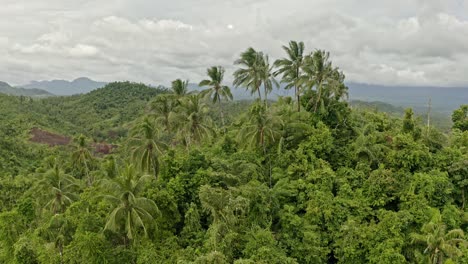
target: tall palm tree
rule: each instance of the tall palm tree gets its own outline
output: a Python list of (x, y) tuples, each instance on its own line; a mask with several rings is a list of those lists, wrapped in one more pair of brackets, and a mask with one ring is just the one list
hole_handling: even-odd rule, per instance
[(261, 147), (265, 153), (266, 149), (266, 144), (269, 142), (273, 142), (280, 137), (281, 133), (280, 129), (281, 125), (281, 120), (266, 110), (266, 105), (262, 105), (257, 103), (252, 106), (249, 112), (248, 118), (245, 123), (243, 123), (238, 135), (238, 140), (244, 144), (249, 147)]
[(159, 210), (156, 204), (151, 200), (140, 196), (146, 182), (151, 179), (149, 175), (139, 176), (132, 165), (128, 165), (123, 172), (116, 178), (105, 182), (104, 187), (108, 190), (110, 194), (103, 196), (114, 205), (109, 215), (104, 229), (116, 232), (125, 231), (125, 244), (127, 244), (127, 240), (134, 240), (140, 229), (146, 236), (148, 227), (158, 213), (159, 215)]
[(166, 147), (166, 145), (161, 138), (158, 130), (155, 123), (150, 121), (149, 117), (145, 117), (142, 122), (137, 125), (131, 132), (131, 134), (128, 143), (132, 159), (138, 164), (138, 166), (143, 172), (148, 173), (154, 175), (157, 179), (159, 172), (159, 156), (162, 155), (163, 151)]
[(274, 74), (276, 76), (281, 74), (282, 78), (281, 82), (286, 83), (285, 89), (289, 89), (294, 88), (295, 92), (295, 96), (297, 99), (297, 108), (300, 112), (300, 100), (301, 86), (300, 81), (302, 73), (302, 68), (304, 65), (304, 42), (289, 41), (289, 47), (285, 46), (282, 47), (287, 54), (288, 58), (285, 58), (276, 60), (274, 64), (278, 69)]
[(318, 111), (317, 110), (318, 106), (321, 102), (323, 90), (324, 87), (328, 87), (332, 85), (336, 85), (339, 80), (337, 80), (338, 74), (337, 76), (338, 69), (332, 67), (332, 63), (329, 60), (329, 53), (322, 50), (316, 50), (311, 54), (305, 57), (304, 62), (303, 68), (304, 73), (300, 83), (304, 83), (309, 88), (315, 87), (317, 92), (314, 107), (314, 112)]
[(263, 53), (257, 51), (250, 46), (248, 49), (240, 54), (240, 58), (233, 63), (242, 67), (234, 72), (234, 80), (233, 84), (237, 87), (244, 86), (248, 90), (250, 90), (251, 94), (258, 93), (259, 100), (261, 100), (261, 94), (260, 89), (262, 82), (262, 73), (264, 65), (263, 60)]
[(88, 186), (92, 185), (92, 180), (90, 176), (90, 172), (93, 160), (93, 157), (86, 142), (86, 137), (83, 135), (79, 135), (75, 140), (76, 144), (75, 145), (75, 150), (72, 154), (72, 164), (73, 168), (79, 171), (81, 175), (79, 176), (86, 178)]
[(166, 131), (169, 132), (171, 131), (170, 120), (170, 116), (173, 111), (178, 104), (177, 103), (174, 99), (171, 94), (161, 94), (163, 95), (158, 95), (150, 104), (150, 110), (152, 115), (154, 115), (156, 122), (161, 123)]
[(425, 224), (421, 230), (423, 234), (410, 234), (414, 243), (422, 244), (426, 246), (425, 250), (423, 251), (423, 255), (426, 255), (427, 263), (434, 264), (442, 264), (446, 258), (455, 258), (460, 256), (463, 254), (459, 246), (467, 247), (467, 242), (464, 238), (464, 232), (460, 229), (456, 229), (448, 231), (446, 225), (442, 223), (440, 218), (436, 221)]
[(45, 208), (49, 208), (53, 214), (62, 213), (65, 211), (66, 207), (74, 201), (78, 199), (78, 195), (79, 185), (76, 179), (70, 175), (66, 174), (61, 168), (56, 158), (54, 161), (53, 167), (43, 173), (39, 175), (40, 179), (32, 189), (43, 197), (45, 201)]
[(202, 99), (202, 94), (191, 94), (181, 100), (181, 104), (175, 113), (172, 117), (172, 122), (178, 130), (178, 136), (183, 140), (187, 147), (191, 145), (192, 142), (199, 142), (204, 139), (207, 138), (214, 133), (211, 122), (207, 114), (209, 110), (207, 106)]
[(269, 59), (268, 55), (263, 55), (261, 61), (260, 60), (261, 66), (260, 68), (261, 72), (260, 79), (262, 84), (263, 84), (265, 99), (265, 103), (266, 105), (268, 93), (269, 95), (273, 89), (274, 85), (277, 89), (279, 85), (278, 83), (275, 79), (274, 77), (273, 70), (274, 66), (269, 64)]
[(207, 69), (207, 74), (210, 79), (202, 80), (199, 84), (200, 87), (208, 86), (208, 89), (202, 91), (202, 94), (212, 99), (213, 103), (218, 103), (220, 110), (221, 120), (224, 127), (224, 115), (223, 110), (221, 104), (221, 99), (232, 100), (233, 98), (232, 94), (229, 87), (222, 84), (223, 79), (225, 71), (223, 67), (219, 66), (214, 66)]
[(172, 82), (171, 89), (174, 95), (178, 98), (185, 96), (188, 92), (188, 85), (189, 81), (188, 80), (182, 81), (181, 79), (177, 79)]

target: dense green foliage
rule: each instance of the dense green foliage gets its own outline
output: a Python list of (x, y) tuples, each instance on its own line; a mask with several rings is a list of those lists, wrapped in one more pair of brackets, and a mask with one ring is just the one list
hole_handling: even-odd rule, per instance
[[(448, 135), (418, 122), (410, 108), (397, 118), (380, 112), (349, 108), (343, 73), (331, 63), (328, 53), (318, 50), (307, 55), (300, 46), (298, 52), (304, 61), (294, 75), (287, 58), (273, 64), (285, 70), (274, 70), (263, 53), (248, 48), (237, 62), (242, 68), (234, 74), (238, 85), (246, 87), (260, 98), (256, 101), (227, 103), (231, 93), (222, 83), (224, 71), (222, 67), (208, 68), (204, 92), (187, 92), (187, 82), (176, 80), (169, 91), (128, 83), (114, 83), (85, 95), (22, 102), (18, 97), (0, 96), (5, 105), (0, 119), (0, 263), (372, 263), (468, 263), (467, 245), (468, 133), (464, 126), (466, 122), (466, 105), (453, 114), (454, 127)], [(52, 148), (28, 142), (28, 130), (35, 126), (76, 137), (70, 145)], [(284, 76), (283, 82), (296, 91), (295, 98), (281, 98), (276, 102), (266, 101), (274, 73)], [(93, 140), (110, 140), (119, 146), (111, 155), (96, 155), (91, 148)], [(123, 130), (119, 138), (109, 137), (109, 131)], [(287, 51), (298, 49), (293, 41)]]

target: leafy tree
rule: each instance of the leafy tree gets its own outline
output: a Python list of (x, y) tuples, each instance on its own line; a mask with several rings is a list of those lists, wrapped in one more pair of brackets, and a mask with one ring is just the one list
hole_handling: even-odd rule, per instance
[(221, 99), (233, 100), (233, 97), (229, 87), (222, 84), (223, 79), (225, 71), (223, 67), (219, 66), (214, 66), (207, 69), (207, 74), (210, 79), (206, 79), (200, 82), (199, 86), (203, 87), (204, 86), (210, 86), (202, 92), (202, 94), (212, 99), (213, 103), (218, 103), (220, 110), (221, 118), (223, 126), (225, 125), (224, 116), (223, 110), (221, 104)]
[(462, 106), (453, 112), (452, 116), (453, 128), (456, 128), (461, 130), (462, 131), (467, 131), (468, 129), (468, 105), (462, 105)]
[(250, 90), (251, 94), (258, 93), (258, 97), (261, 101), (261, 93), (260, 89), (263, 83), (265, 91), (265, 98), (270, 90), (271, 91), (273, 83), (272, 78), (271, 68), (268, 62), (268, 57), (264, 56), (263, 52), (257, 51), (251, 47), (245, 51), (241, 53), (240, 58), (235, 61), (235, 65), (239, 65), (242, 67), (234, 72), (234, 82), (233, 82), (236, 87), (244, 86), (248, 90)]
[(115, 179), (109, 180), (105, 182), (105, 189), (109, 191), (109, 194), (104, 196), (113, 206), (106, 223), (104, 229), (115, 232), (119, 232), (123, 231), (125, 235), (124, 244), (127, 245), (128, 241), (132, 241), (136, 239), (140, 230), (143, 230), (143, 234), (147, 236), (147, 231), (152, 222), (159, 212), (157, 205), (153, 201), (141, 196), (144, 187), (150, 176), (147, 175), (139, 176), (132, 165), (127, 165), (123, 172)]
[(294, 88), (295, 94), (296, 99), (297, 97), (297, 108), (300, 112), (300, 97), (302, 88), (301, 86), (302, 68), (304, 65), (304, 42), (290, 41), (289, 43), (289, 47), (285, 46), (282, 47), (287, 54), (287, 58), (276, 60), (274, 64), (278, 69), (274, 74), (277, 75), (282, 75), (281, 83), (286, 83), (285, 89), (289, 89)]
[(304, 72), (301, 79), (301, 83), (310, 89), (314, 87), (316, 88), (316, 93), (314, 106), (313, 111), (316, 114), (319, 104), (323, 105), (322, 97), (324, 92), (324, 88), (327, 89), (326, 93), (330, 93), (329, 91), (335, 86), (340, 86), (342, 79), (342, 75), (337, 68), (333, 68), (331, 61), (329, 59), (329, 53), (322, 50), (317, 50), (312, 53), (308, 55), (304, 58), (304, 64), (302, 68)]
[(186, 97), (181, 100), (181, 104), (178, 108), (176, 114), (174, 114), (171, 121), (178, 130), (178, 135), (179, 137), (187, 147), (194, 143), (198, 143), (205, 139), (210, 137), (214, 132), (211, 121), (207, 114), (209, 110), (208, 106), (202, 101), (202, 94), (193, 94)]
[(71, 158), (72, 160), (72, 166), (79, 172), (81, 177), (86, 179), (89, 187), (93, 181), (90, 176), (90, 171), (93, 167), (93, 163), (94, 159), (86, 143), (86, 139), (84, 135), (79, 135), (75, 140), (76, 143), (75, 150), (72, 154)]
[(53, 167), (45, 172), (38, 175), (39, 179), (34, 188), (40, 195), (41, 200), (45, 200), (44, 208), (49, 208), (53, 214), (62, 213), (65, 211), (66, 207), (74, 201), (78, 199), (78, 195), (79, 185), (75, 178), (65, 173), (60, 166), (56, 158), (54, 161)]
[(430, 263), (443, 263), (448, 258), (455, 259), (458, 257), (462, 256), (462, 247), (467, 247), (467, 242), (464, 237), (464, 232), (460, 229), (455, 229), (447, 231), (446, 225), (439, 219), (433, 221), (424, 225), (421, 230), (422, 234), (411, 233), (413, 243), (417, 243), (425, 245), (425, 248), (421, 254), (425, 262)]
[(164, 127), (165, 131), (171, 132), (170, 116), (173, 112), (178, 104), (171, 94), (164, 94), (156, 97), (150, 104), (150, 110), (152, 115), (154, 115), (156, 122), (161, 123)]
[(165, 142), (161, 138), (159, 130), (157, 128), (155, 123), (150, 121), (149, 117), (145, 117), (142, 122), (138, 124), (131, 133), (128, 143), (130, 150), (131, 156), (134, 161), (143, 172), (153, 174), (156, 178), (158, 177), (160, 164), (159, 163), (159, 156), (162, 155), (163, 151), (166, 147)]
[(244, 144), (249, 147), (259, 147), (265, 151), (266, 145), (269, 143), (273, 142), (279, 138), (281, 134), (280, 127), (282, 121), (275, 116), (268, 112), (266, 106), (257, 103), (251, 107), (245, 123), (243, 123), (242, 127), (239, 132), (238, 136), (238, 140)]
[(172, 82), (171, 89), (172, 93), (177, 97), (175, 98), (180, 98), (188, 94), (188, 80), (182, 81), (181, 79), (177, 79)]

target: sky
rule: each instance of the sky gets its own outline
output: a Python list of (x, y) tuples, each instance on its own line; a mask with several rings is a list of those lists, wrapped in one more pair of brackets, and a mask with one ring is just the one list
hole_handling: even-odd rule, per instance
[(128, 80), (156, 85), (166, 85), (176, 78), (188, 79), (192, 82), (198, 82), (205, 78), (206, 68), (215, 65), (226, 67), (226, 82), (232, 81), (232, 74), (235, 69), (233, 62), (241, 52), (251, 46), (268, 54), (272, 60), (286, 56), (281, 47), (291, 40), (304, 41), (308, 53), (318, 48), (329, 51), (334, 65), (343, 70), (347, 81), (375, 84), (433, 86), (468, 86), (468, 0), (242, 0), (170, 0), (0, 0), (0, 80), (15, 85), (26, 84), (33, 80), (72, 79), (84, 76), (100, 81)]

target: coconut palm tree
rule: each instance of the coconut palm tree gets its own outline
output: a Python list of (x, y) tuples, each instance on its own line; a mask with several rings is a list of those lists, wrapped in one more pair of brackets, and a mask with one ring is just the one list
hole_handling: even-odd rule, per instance
[(179, 137), (183, 140), (187, 147), (191, 145), (194, 142), (199, 142), (202, 140), (207, 138), (214, 133), (211, 122), (207, 114), (209, 110), (207, 106), (203, 101), (203, 94), (190, 94), (181, 100), (181, 105), (177, 109), (171, 119), (172, 119), (171, 123), (177, 128)]
[(281, 133), (280, 129), (281, 125), (281, 120), (267, 111), (266, 106), (256, 103), (251, 108), (248, 115), (245, 123), (243, 123), (238, 135), (238, 140), (243, 143), (248, 147), (261, 147), (265, 153), (266, 150), (266, 144), (269, 142), (273, 142), (280, 137)]
[(446, 225), (441, 220), (440, 215), (437, 220), (424, 225), (421, 230), (423, 234), (411, 234), (413, 243), (421, 244), (425, 246), (423, 253), (423, 255), (428, 264), (442, 264), (446, 258), (457, 258), (463, 254), (459, 246), (466, 247), (468, 242), (464, 238), (464, 232), (460, 229), (456, 229), (448, 231)]
[(157, 179), (159, 172), (159, 156), (162, 155), (163, 151), (166, 147), (166, 145), (162, 139), (161, 139), (159, 130), (157, 128), (155, 123), (150, 121), (149, 117), (145, 117), (142, 122), (138, 124), (131, 132), (128, 144), (132, 159), (138, 164), (138, 166), (143, 172), (148, 173), (154, 175)]
[(93, 164), (93, 157), (86, 142), (86, 137), (83, 135), (79, 135), (75, 140), (75, 150), (72, 154), (72, 164), (73, 168), (77, 170), (80, 174), (80, 176), (86, 178), (88, 186), (92, 185), (92, 180), (90, 176), (90, 171)]
[(275, 79), (274, 77), (273, 70), (274, 66), (269, 64), (269, 59), (268, 55), (264, 55), (261, 60), (260, 62), (261, 66), (260, 68), (261, 72), (260, 79), (262, 84), (263, 84), (265, 99), (265, 105), (267, 102), (267, 97), (269, 93), (273, 90), (274, 85), (277, 89), (279, 85), (278, 83)]
[(221, 120), (224, 127), (224, 115), (221, 103), (221, 99), (232, 100), (233, 98), (232, 94), (229, 87), (222, 84), (223, 79), (225, 71), (223, 67), (219, 66), (214, 66), (207, 69), (207, 74), (210, 79), (206, 79), (201, 81), (199, 85), (200, 87), (208, 86), (208, 89), (202, 91), (202, 95), (206, 96), (212, 99), (213, 103), (218, 103), (220, 110)]
[(174, 110), (177, 105), (178, 105), (177, 101), (173, 99), (171, 94), (163, 94), (158, 96), (150, 103), (150, 109), (151, 115), (153, 115), (156, 121), (157, 122), (162, 124), (163, 125), (166, 132), (171, 132), (170, 119), (169, 117)]
[(263, 53), (257, 51), (251, 47), (245, 51), (240, 54), (240, 58), (235, 61), (235, 65), (239, 65), (242, 67), (234, 72), (234, 80), (233, 84), (237, 87), (244, 86), (248, 90), (250, 90), (251, 94), (258, 93), (259, 100), (261, 100), (261, 94), (260, 89), (262, 82), (262, 73), (264, 65), (263, 60)]
[(322, 100), (322, 95), (324, 87), (329, 87), (333, 85), (336, 85), (340, 82), (337, 80), (338, 74), (338, 68), (333, 68), (330, 60), (329, 62), (329, 53), (322, 50), (317, 50), (305, 57), (304, 62), (303, 68), (304, 73), (301, 79), (301, 83), (310, 88), (316, 87), (316, 96), (314, 106), (314, 112), (316, 112), (319, 104), (324, 103), (320, 100)]
[(54, 159), (53, 167), (38, 175), (40, 178), (33, 190), (42, 196), (43, 200), (45, 200), (45, 208), (49, 208), (53, 214), (63, 213), (68, 205), (79, 198), (78, 197), (79, 185), (76, 179), (66, 173), (61, 169), (58, 160)]
[(171, 89), (172, 93), (178, 98), (185, 96), (187, 93), (188, 95), (188, 85), (189, 81), (188, 80), (182, 81), (181, 79), (177, 79), (172, 82)]
[(304, 42), (289, 41), (289, 47), (285, 46), (282, 47), (287, 54), (287, 58), (280, 59), (276, 60), (274, 64), (278, 69), (274, 74), (276, 75), (282, 75), (281, 83), (286, 83), (285, 89), (289, 89), (294, 88), (295, 92), (295, 96), (297, 99), (297, 108), (300, 112), (300, 100), (301, 86), (300, 81), (302, 73), (302, 68), (304, 65)]
[(108, 217), (104, 229), (116, 232), (125, 232), (125, 238), (124, 242), (127, 246), (127, 240), (131, 241), (135, 239), (139, 231), (143, 231), (143, 235), (147, 235), (147, 231), (149, 226), (159, 212), (157, 205), (151, 200), (140, 196), (146, 182), (150, 180), (151, 176), (147, 175), (139, 176), (132, 165), (128, 165), (123, 172), (115, 179), (105, 181), (104, 188), (108, 190), (109, 194), (103, 197), (112, 203), (113, 207)]

